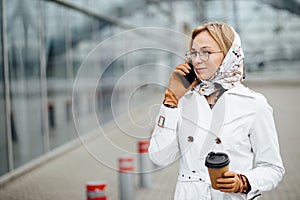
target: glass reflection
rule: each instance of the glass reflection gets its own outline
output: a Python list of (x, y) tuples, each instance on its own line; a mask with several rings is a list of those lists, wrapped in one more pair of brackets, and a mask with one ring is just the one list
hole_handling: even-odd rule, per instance
[(11, 104), (12, 114), (11, 112), (12, 126), (13, 152), (14, 167), (17, 167), (35, 158), (43, 153), (43, 137), (41, 107), (40, 71), (40, 66), (38, 36), (38, 15), (37, 0), (24, 1), (22, 0), (11, 1), (7, 0), (6, 3), (7, 34), (8, 52), (8, 58), (10, 74), (10, 86)]
[[(8, 156), (6, 128), (6, 123), (5, 116), (6, 118), (5, 101), (4, 82), (4, 71), (3, 50), (2, 39), (0, 39), (0, 159), (1, 163), (0, 168), (0, 176), (8, 171)], [(2, 26), (2, 13), (0, 15), (0, 27), (3, 27)], [(2, 29), (0, 28), (0, 38), (2, 38)], [(2, 11), (2, 5), (0, 2), (0, 10)]]
[(44, 26), (45, 34), (47, 81), (48, 112), (49, 137), (50, 149), (53, 149), (71, 140), (74, 136), (73, 127), (71, 121), (71, 85), (72, 77), (67, 69), (71, 64), (68, 57), (72, 55), (69, 52), (69, 42), (67, 33), (68, 29), (68, 11), (64, 8), (52, 3), (44, 2), (44, 20), (45, 24)]

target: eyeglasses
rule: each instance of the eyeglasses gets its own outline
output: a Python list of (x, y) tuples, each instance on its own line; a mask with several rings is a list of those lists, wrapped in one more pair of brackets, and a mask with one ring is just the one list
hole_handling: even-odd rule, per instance
[(185, 55), (188, 60), (194, 60), (198, 55), (202, 61), (205, 62), (209, 60), (209, 55), (215, 53), (223, 53), (223, 51), (209, 52), (211, 51), (203, 50), (198, 51), (194, 50), (191, 50), (187, 51)]

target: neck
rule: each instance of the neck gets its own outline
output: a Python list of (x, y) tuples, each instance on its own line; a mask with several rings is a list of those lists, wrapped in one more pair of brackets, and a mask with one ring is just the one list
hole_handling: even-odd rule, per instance
[(218, 89), (217, 91), (216, 91), (210, 95), (206, 96), (205, 96), (208, 103), (209, 104), (213, 104), (211, 105), (215, 104), (218, 98), (218, 96), (220, 92)]

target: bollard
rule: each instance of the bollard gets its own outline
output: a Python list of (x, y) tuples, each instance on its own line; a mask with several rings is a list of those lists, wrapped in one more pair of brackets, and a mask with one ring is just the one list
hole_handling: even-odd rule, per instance
[(150, 159), (148, 152), (149, 142), (149, 140), (138, 141), (139, 153), (139, 164), (140, 180), (139, 178), (140, 187), (149, 188), (151, 188), (152, 182), (151, 172), (153, 168), (153, 164), (151, 160)]
[(107, 200), (106, 191), (105, 192), (107, 184), (105, 182), (101, 181), (90, 181), (86, 183), (86, 192), (87, 200)]
[(135, 198), (135, 193), (134, 178), (133, 169), (134, 171), (133, 162), (133, 158), (131, 157), (121, 157), (123, 158), (119, 158), (119, 179), (120, 199), (123, 200), (134, 200)]

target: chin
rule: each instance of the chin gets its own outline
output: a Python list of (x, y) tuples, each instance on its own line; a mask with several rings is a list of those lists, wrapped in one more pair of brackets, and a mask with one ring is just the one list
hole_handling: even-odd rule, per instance
[(210, 76), (208, 79), (207, 76), (198, 75), (198, 77), (201, 81), (202, 80), (206, 81), (210, 79)]

